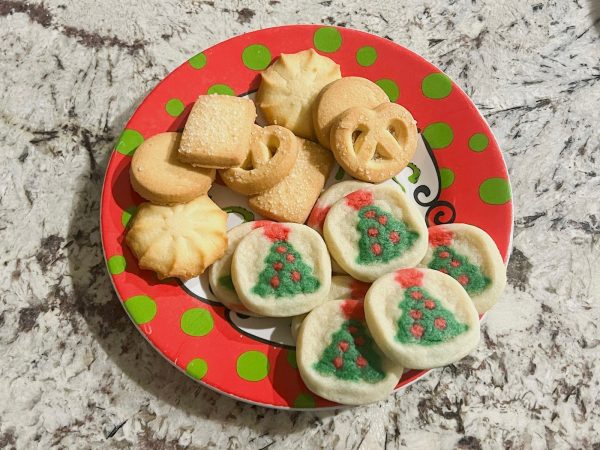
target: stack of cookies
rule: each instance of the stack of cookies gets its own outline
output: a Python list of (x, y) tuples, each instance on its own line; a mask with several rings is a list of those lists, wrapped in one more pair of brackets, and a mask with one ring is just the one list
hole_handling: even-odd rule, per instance
[[(479, 341), (479, 316), (494, 304), (505, 285), (505, 268), (495, 243), (485, 232), (469, 225), (451, 225), (428, 228), (414, 203), (396, 187), (382, 184), (405, 168), (416, 151), (418, 135), (415, 120), (404, 107), (390, 102), (384, 91), (371, 81), (357, 77), (342, 77), (339, 65), (311, 49), (281, 57), (263, 72), (256, 103), (268, 125), (256, 125), (257, 109), (251, 99), (217, 95), (200, 96), (191, 110), (182, 133), (159, 133), (144, 142), (133, 156), (130, 173), (132, 187), (148, 202), (140, 206), (125, 239), (142, 268), (153, 270), (160, 279), (174, 277), (186, 280), (200, 275), (209, 267), (208, 279), (213, 293), (227, 308), (247, 315), (291, 318), (292, 334), (297, 340), (298, 368), (307, 387), (322, 397), (341, 403), (358, 404), (379, 400), (391, 392), (406, 368), (422, 369), (448, 364), (468, 354)], [(217, 172), (227, 188), (248, 197), (248, 206), (267, 220), (247, 222), (227, 231), (227, 214), (207, 196)], [(337, 183), (322, 193), (335, 161), (356, 180)]]

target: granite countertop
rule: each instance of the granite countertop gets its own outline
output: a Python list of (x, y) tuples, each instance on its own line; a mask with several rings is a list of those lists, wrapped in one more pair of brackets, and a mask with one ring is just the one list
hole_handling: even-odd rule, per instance
[[(154, 0), (146, 2), (51, 0), (44, 1), (0, 0), (0, 144), (4, 160), (0, 167), (0, 260), (4, 270), (0, 279), (0, 448), (96, 448), (100, 447), (177, 448), (434, 448), (600, 448), (600, 176), (600, 108), (600, 12), (596, 0), (543, 1), (421, 1), (398, 2), (324, 1), (320, 3), (254, 0), (247, 2)], [(280, 412), (239, 403), (200, 386), (171, 367), (133, 327), (116, 299), (102, 259), (98, 220), (100, 185), (113, 143), (141, 99), (159, 80), (191, 55), (230, 36), (267, 26), (300, 22), (350, 26), (380, 35), (413, 49), (447, 72), (472, 98), (490, 124), (505, 154), (512, 182), (516, 216), (513, 254), (508, 268), (509, 284), (501, 302), (487, 315), (478, 351), (456, 364), (438, 370), (385, 401), (370, 406), (323, 413)]]

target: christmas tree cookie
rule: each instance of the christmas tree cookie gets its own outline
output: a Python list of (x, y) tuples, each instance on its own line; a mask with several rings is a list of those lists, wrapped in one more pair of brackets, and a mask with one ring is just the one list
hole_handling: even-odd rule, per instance
[(240, 241), (233, 255), (231, 273), (236, 292), (242, 302), (249, 310), (262, 315), (276, 317), (288, 317), (306, 313), (325, 300), (330, 289), (331, 277), (331, 267), (327, 249), (320, 235), (310, 228), (304, 225), (288, 223), (268, 223), (250, 233)]
[(440, 225), (429, 228), (429, 248), (420, 266), (430, 268), (448, 274), (459, 282), (470, 296), (478, 312), (483, 314), (496, 303), (506, 284), (506, 269), (499, 251), (492, 238), (484, 231), (474, 226), (466, 224), (449, 224), (447, 225)]
[(376, 343), (389, 358), (407, 368), (422, 369), (437, 367), (452, 363), (462, 358), (472, 351), (479, 341), (479, 321), (477, 312), (466, 292), (456, 280), (449, 276), (434, 270), (410, 268), (397, 270), (378, 279), (370, 288), (365, 299), (365, 313), (368, 326)]
[(403, 373), (402, 367), (386, 358), (374, 341), (366, 325), (364, 317), (363, 303), (355, 300), (337, 300), (327, 302), (319, 306), (308, 315), (299, 331), (296, 357), (301, 378), (310, 390), (323, 398), (343, 404), (354, 405), (370, 403), (386, 398), (393, 390)]
[[(347, 276), (340, 275), (331, 277), (331, 287), (327, 298), (330, 300), (346, 299), (363, 301), (370, 284), (359, 281)], [(291, 329), (292, 337), (297, 338), (298, 331), (303, 321), (308, 314), (308, 313), (296, 316), (294, 316), (291, 321)]]
[(261, 227), (266, 223), (273, 223), (269, 221), (253, 221), (240, 224), (227, 232), (228, 244), (226, 251), (222, 258), (213, 263), (209, 270), (208, 278), (212, 291), (219, 301), (231, 310), (248, 315), (256, 315), (245, 307), (239, 299), (234, 287), (231, 275), (231, 265), (234, 252), (242, 238), (253, 230)]
[(378, 185), (352, 192), (335, 203), (328, 212), (324, 225), (324, 236), (329, 250), (333, 257), (346, 272), (358, 280), (370, 282), (395, 269), (416, 266), (427, 251), (427, 230), (424, 220), (414, 204), (394, 186)]

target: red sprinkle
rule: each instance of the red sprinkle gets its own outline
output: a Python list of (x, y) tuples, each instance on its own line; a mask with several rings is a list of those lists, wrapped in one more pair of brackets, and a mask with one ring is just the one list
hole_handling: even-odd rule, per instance
[(301, 275), (298, 271), (295, 271), (291, 272), (291, 279), (295, 282), (300, 281), (301, 277)]
[(378, 217), (378, 221), (381, 225), (385, 225), (386, 224), (388, 220), (387, 217), (382, 215)]
[(365, 367), (368, 363), (367, 360), (363, 357), (362, 356), (358, 356), (356, 360), (356, 365), (361, 368)]
[(458, 267), (462, 264), (457, 260), (452, 260), (451, 263), (452, 266), (454, 267)]
[(412, 325), (411, 330), (410, 330), (412, 335), (417, 338), (421, 338), (424, 332), (424, 330), (423, 326), (417, 323)]
[(290, 254), (287, 254), (286, 256), (286, 260), (289, 262), (294, 262), (295, 260), (295, 259), (294, 255)]
[(439, 329), (442, 330), (446, 328), (447, 324), (445, 319), (440, 317), (439, 317), (434, 320), (434, 326)]
[(412, 291), (411, 294), (410, 294), (413, 299), (418, 300), (422, 299), (423, 297), (423, 293), (420, 291)]
[(435, 308), (435, 302), (431, 300), (425, 300), (424, 304), (425, 308), (429, 309), (431, 310)]
[(448, 270), (445, 268), (441, 268), (437, 270), (440, 272), (446, 274), (448, 274)]
[(283, 267), (283, 263), (279, 262), (275, 262), (273, 265), (273, 268), (277, 271), (281, 270)]
[(287, 249), (285, 248), (287, 247), (282, 246), (278, 246), (276, 249), (277, 252), (280, 253), (285, 253)]
[(334, 365), (336, 369), (340, 369), (343, 365), (343, 360), (341, 356), (337, 356), (333, 361), (333, 365)]
[(356, 333), (359, 330), (354, 326), (349, 326), (348, 329), (349, 333), (352, 334)]
[(368, 231), (367, 230), (369, 236), (374, 237), (378, 235), (379, 233), (379, 231), (375, 228), (369, 228)]
[(414, 310), (414, 309), (410, 311), (410, 315), (414, 320), (418, 320), (422, 318), (422, 312), (418, 310)]
[(346, 341), (341, 341), (338, 346), (341, 351), (346, 352), (349, 347), (349, 343)]
[(443, 259), (445, 259), (449, 257), (450, 256), (449, 252), (445, 251), (443, 251), (439, 253), (439, 257)]
[(375, 243), (371, 245), (372, 251), (376, 256), (377, 256), (381, 254), (382, 250), (380, 245), (376, 243)]
[(391, 233), (390, 231), (389, 237), (390, 241), (395, 244), (396, 242), (397, 244), (400, 240), (400, 237), (398, 232), (396, 231), (392, 231)]
[(376, 212), (373, 210), (369, 210), (364, 214), (366, 218), (374, 218), (376, 216)]
[(361, 336), (357, 336), (354, 340), (355, 345), (360, 347), (361, 346), (364, 344), (364, 338)]
[(468, 276), (464, 275), (460, 275), (457, 279), (458, 282), (463, 286), (468, 284), (469, 282), (470, 281)]
[(275, 275), (271, 278), (270, 283), (273, 288), (275, 288), (279, 287), (280, 281), (278, 276), (276, 275)]

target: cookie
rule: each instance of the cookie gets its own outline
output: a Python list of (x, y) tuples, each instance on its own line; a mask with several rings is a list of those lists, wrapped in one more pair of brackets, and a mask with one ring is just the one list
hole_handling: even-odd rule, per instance
[(402, 367), (388, 359), (376, 345), (365, 322), (362, 302), (350, 300), (338, 300), (324, 303), (312, 311), (304, 321), (300, 329), (297, 342), (296, 355), (300, 376), (310, 391), (328, 400), (349, 405), (356, 405), (374, 402), (385, 398), (394, 390), (403, 372)]
[(221, 177), (225, 184), (233, 190), (245, 195), (257, 194), (271, 188), (283, 180), (291, 171), (297, 159), (299, 142), (292, 132), (280, 126), (273, 125), (263, 128), (257, 125), (253, 125), (250, 148), (246, 158), (241, 166), (220, 171)]
[(249, 310), (262, 315), (274, 317), (289, 317), (307, 312), (325, 300), (330, 288), (331, 278), (331, 268), (326, 246), (320, 235), (307, 226), (289, 223), (266, 223), (259, 229), (252, 231), (240, 241), (233, 255), (231, 273), (234, 286), (241, 301)]
[(130, 178), (133, 189), (145, 199), (157, 204), (166, 204), (185, 203), (207, 193), (210, 188), (215, 177), (215, 169), (195, 168), (178, 160), (177, 154), (182, 134), (173, 132), (166, 132), (157, 134), (144, 141), (137, 149), (132, 158), (130, 170)]
[(227, 247), (227, 238), (226, 229), (227, 214), (218, 207), (208, 196), (204, 195), (184, 204), (169, 206), (162, 206), (145, 203), (140, 205), (126, 236), (126, 242), (137, 260), (140, 268), (153, 270), (160, 279), (175, 277), (186, 280), (203, 273), (205, 269), (224, 254)]
[(350, 108), (361, 106), (367, 108), (374, 108), (381, 104), (389, 102), (387, 94), (376, 84), (366, 78), (356, 77), (344, 77), (329, 84), (322, 89), (315, 102), (312, 112), (313, 123), (316, 135), (320, 144), (326, 148), (330, 148), (330, 132), (333, 124), (343, 112)]
[(261, 193), (249, 198), (249, 206), (256, 212), (267, 218), (282, 222), (304, 223), (317, 199), (334, 164), (332, 153), (310, 141), (299, 138), (298, 156), (290, 174), (275, 186)]
[(446, 365), (457, 361), (472, 351), (480, 340), (480, 329), (477, 311), (466, 292), (456, 280), (440, 272), (429, 269), (399, 269), (380, 278), (370, 287), (365, 300), (365, 313), (368, 326), (376, 343), (389, 358), (405, 367), (415, 369), (426, 369)]
[(311, 112), (315, 99), (323, 87), (335, 80), (341, 78), (340, 66), (330, 59), (317, 53), (312, 48), (293, 54), (281, 54), (280, 58), (262, 73), (262, 77), (257, 96), (257, 103), (269, 124), (281, 125), (293, 131), (295, 135), (308, 139), (314, 140), (315, 136)]
[(499, 251), (493, 239), (484, 231), (472, 225), (455, 223), (455, 224), (440, 225), (429, 228), (429, 247), (420, 267), (427, 267), (450, 275), (460, 283), (470, 296), (479, 314), (486, 312), (495, 304), (506, 285), (506, 269)]
[(228, 245), (224, 255), (210, 266), (208, 274), (209, 283), (214, 294), (221, 303), (231, 310), (248, 315), (256, 315), (245, 307), (239, 299), (234, 287), (231, 275), (231, 267), (233, 254), (239, 243), (245, 236), (253, 230), (261, 227), (265, 223), (273, 223), (266, 221), (253, 221), (240, 224), (227, 232)]
[[(340, 276), (332, 276), (331, 281), (331, 285), (329, 293), (327, 297), (330, 300), (346, 299), (363, 301), (370, 284), (356, 280), (351, 277), (342, 275)], [(298, 331), (303, 321), (308, 313), (296, 316), (294, 316), (291, 321), (291, 329), (292, 337), (296, 340)]]
[(252, 126), (256, 117), (256, 110), (253, 102), (246, 98), (224, 95), (203, 95), (198, 98), (191, 111), (185, 125), (179, 149), (179, 159), (184, 162), (193, 164), (200, 167), (217, 168), (227, 168), (240, 166), (245, 160), (249, 149)]
[(423, 218), (413, 203), (396, 186), (382, 185), (359, 190), (347, 195), (332, 206), (326, 217), (324, 225), (324, 236), (330, 253), (345, 271), (358, 280), (370, 282), (395, 269), (416, 266), (421, 260), (427, 249), (427, 229)]
[(416, 123), (411, 114), (403, 107), (395, 103), (387, 102), (373, 109), (361, 106), (351, 108), (342, 113), (332, 127), (330, 137), (332, 150), (338, 163), (348, 174), (360, 180), (378, 183), (393, 177), (406, 167), (416, 151), (418, 136)]

